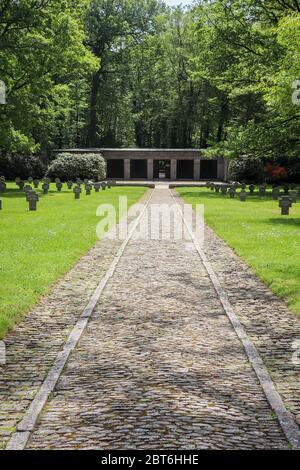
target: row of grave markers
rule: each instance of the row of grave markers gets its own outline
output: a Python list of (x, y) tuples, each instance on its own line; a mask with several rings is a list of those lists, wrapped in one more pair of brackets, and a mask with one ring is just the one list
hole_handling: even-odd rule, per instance
[[(40, 183), (44, 195), (48, 195), (51, 181), (49, 178), (45, 178), (41, 181), (37, 179), (29, 178), (27, 181), (29, 184), (19, 178), (16, 178), (15, 183), (24, 194), (29, 205), (29, 211), (37, 211), (37, 203), (39, 200), (39, 196), (34, 189), (39, 189)], [(93, 187), (96, 193), (99, 193), (100, 189), (104, 190), (109, 189), (113, 186), (117, 186), (115, 181), (93, 182), (87, 179), (83, 180), (77, 179), (75, 184), (72, 180), (66, 183), (69, 190), (73, 190), (75, 199), (79, 199), (82, 192), (81, 186), (84, 185), (87, 196), (91, 194)], [(7, 187), (4, 177), (0, 177), (0, 193), (5, 192)], [(58, 177), (55, 181), (57, 191), (60, 193), (64, 185)], [(0, 210), (2, 210), (2, 202), (0, 199)], [(34, 188), (31, 186), (33, 184)]]
[[(291, 185), (284, 185), (283, 188), (284, 192), (282, 195), (280, 186), (274, 186), (272, 190), (272, 194), (273, 200), (279, 201), (279, 206), (281, 209), (281, 215), (289, 215), (289, 211), (293, 204), (297, 202), (297, 198), (300, 198), (300, 186), (293, 184)], [(241, 190), (238, 194), (241, 202), (245, 202), (247, 199), (247, 184), (234, 183), (230, 185), (210, 183), (207, 183), (206, 187), (212, 191), (225, 195), (229, 194), (230, 198), (234, 199), (237, 193), (237, 189), (240, 188)], [(267, 193), (267, 185), (263, 184), (258, 186), (258, 195), (264, 197)], [(249, 185), (249, 193), (254, 194), (256, 189), (255, 185)]]

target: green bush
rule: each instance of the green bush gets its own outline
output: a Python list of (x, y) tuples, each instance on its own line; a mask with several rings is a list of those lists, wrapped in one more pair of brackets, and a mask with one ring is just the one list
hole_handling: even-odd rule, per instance
[(8, 180), (13, 180), (17, 177), (25, 180), (29, 177), (38, 178), (42, 178), (46, 170), (46, 167), (38, 156), (11, 155), (0, 155), (0, 176), (4, 176)]
[(265, 178), (264, 171), (264, 165), (262, 161), (244, 156), (238, 159), (232, 160), (229, 165), (229, 179), (231, 180), (248, 183), (258, 183), (263, 182)]
[(61, 154), (58, 154), (57, 158), (51, 163), (46, 174), (46, 176), (52, 179), (59, 178), (63, 181), (82, 179), (104, 180), (106, 177), (106, 166), (104, 158), (98, 154), (74, 154), (65, 153)]

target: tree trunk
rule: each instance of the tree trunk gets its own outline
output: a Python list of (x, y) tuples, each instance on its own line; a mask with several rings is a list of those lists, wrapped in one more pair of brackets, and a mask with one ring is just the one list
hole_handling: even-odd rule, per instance
[(98, 97), (100, 86), (100, 78), (102, 69), (100, 69), (92, 76), (92, 84), (90, 104), (89, 128), (88, 133), (88, 140), (89, 148), (93, 148), (97, 146), (97, 109)]

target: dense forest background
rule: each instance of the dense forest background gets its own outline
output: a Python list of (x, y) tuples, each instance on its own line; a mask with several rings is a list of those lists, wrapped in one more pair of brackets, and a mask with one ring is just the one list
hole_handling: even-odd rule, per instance
[(170, 8), (161, 0), (0, 0), (0, 80), (6, 84), (6, 104), (0, 104), (0, 145), (2, 158), (9, 154), (49, 156), (53, 148), (72, 147), (127, 146), (175, 148), (193, 147), (206, 149), (207, 155), (214, 154), (235, 157), (247, 155), (252, 158), (277, 159), (300, 158), (300, 32), (300, 2), (296, 0), (198, 0), (189, 8)]

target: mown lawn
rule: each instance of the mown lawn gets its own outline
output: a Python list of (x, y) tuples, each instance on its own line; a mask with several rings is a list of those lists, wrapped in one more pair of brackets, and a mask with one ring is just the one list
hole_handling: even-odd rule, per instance
[(31, 309), (41, 296), (46, 293), (52, 284), (69, 270), (82, 255), (90, 249), (97, 240), (96, 227), (100, 219), (96, 215), (96, 209), (100, 203), (111, 204), (118, 208), (119, 196), (128, 195), (128, 204), (132, 205), (145, 193), (146, 188), (131, 187), (123, 188), (114, 188), (87, 196), (83, 190), (80, 200), (75, 201), (73, 193), (65, 188), (60, 194), (56, 190), (55, 185), (51, 185), (49, 195), (44, 195), (39, 190), (40, 198), (37, 212), (29, 212), (27, 203), (24, 195), (13, 183), (9, 183), (7, 192), (1, 195), (3, 209), (0, 213), (0, 338), (21, 319), (24, 314)]
[(205, 204), (205, 219), (209, 226), (235, 250), (273, 291), (287, 302), (291, 309), (300, 315), (300, 199), (293, 207), (289, 217), (280, 215), (279, 203), (272, 200), (271, 193), (267, 196), (262, 198), (257, 195), (249, 196), (247, 202), (240, 202), (239, 198), (232, 200), (227, 196), (214, 193), (205, 188), (181, 188), (177, 190), (185, 201), (192, 204)]

